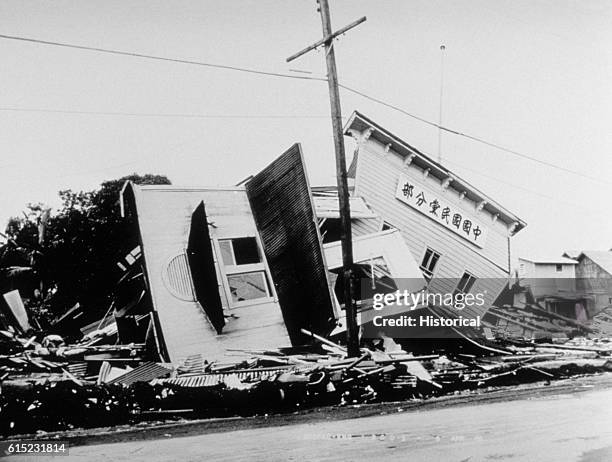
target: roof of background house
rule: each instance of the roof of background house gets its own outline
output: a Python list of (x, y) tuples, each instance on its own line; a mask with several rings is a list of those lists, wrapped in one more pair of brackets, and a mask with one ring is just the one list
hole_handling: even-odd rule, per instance
[(593, 251), (589, 250), (587, 251), (583, 251), (577, 259), (581, 260), (583, 256), (586, 256), (608, 273), (612, 274), (612, 251)]
[(572, 259), (577, 260), (581, 253), (581, 251), (579, 250), (568, 250), (564, 252), (562, 256), (568, 258)]
[(484, 208), (493, 214), (498, 214), (500, 219), (507, 223), (516, 223), (514, 234), (526, 226), (525, 222), (514, 214), (503, 207), (487, 195), (480, 191), (468, 182), (442, 165), (396, 136), (357, 111), (354, 111), (344, 128), (345, 134), (350, 135), (353, 130), (362, 132), (371, 127), (372, 131), (370, 136), (385, 145), (391, 144), (395, 152), (406, 157), (412, 154), (416, 156), (412, 162), (424, 169), (430, 168), (430, 175), (436, 177), (442, 181), (450, 177), (452, 181), (450, 187), (461, 192), (465, 191), (468, 198), (476, 202), (486, 201)]
[(537, 257), (539, 258), (529, 257), (519, 257), (519, 260), (529, 261), (538, 264), (579, 264), (576, 260), (565, 257), (554, 257), (546, 258), (548, 257), (543, 258)]

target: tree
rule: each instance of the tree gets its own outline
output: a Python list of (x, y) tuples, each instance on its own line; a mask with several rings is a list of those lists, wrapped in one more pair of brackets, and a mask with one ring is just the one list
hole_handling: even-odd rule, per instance
[(23, 217), (10, 218), (5, 234), (7, 241), (0, 249), (0, 268), (4, 269), (0, 276), (4, 279), (3, 288), (17, 284), (28, 300), (28, 307), (51, 316), (59, 315), (78, 302), (90, 312), (103, 313), (108, 309), (109, 300), (118, 277), (117, 262), (138, 244), (138, 238), (134, 227), (120, 217), (119, 198), (121, 188), (127, 180), (140, 184), (171, 184), (167, 176), (150, 174), (142, 175), (133, 174), (119, 179), (102, 182), (100, 189), (88, 192), (65, 190), (59, 192), (62, 204), (57, 212), (49, 214), (41, 204), (30, 204)]

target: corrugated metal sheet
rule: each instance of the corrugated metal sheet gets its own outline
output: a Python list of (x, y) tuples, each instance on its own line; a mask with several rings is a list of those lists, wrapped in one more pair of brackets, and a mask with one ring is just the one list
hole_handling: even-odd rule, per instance
[(296, 144), (246, 184), (247, 193), (255, 221), (260, 234), (265, 254), (270, 268), (289, 335), (293, 344), (300, 344), (306, 340), (299, 330), (303, 328), (324, 335), (330, 332), (335, 319), (320, 235), (313, 208), (313, 204), (300, 145)]
[(87, 375), (88, 366), (88, 362), (81, 362), (77, 363), (71, 363), (66, 366), (66, 369), (73, 375), (77, 377), (83, 377)]
[(150, 362), (141, 365), (138, 367), (108, 382), (111, 383), (118, 383), (128, 385), (138, 382), (149, 382), (152, 380), (172, 374), (172, 369), (163, 366), (157, 363)]
[(195, 354), (187, 357), (178, 368), (178, 372), (187, 374), (188, 373), (194, 374), (195, 373), (204, 373), (208, 365), (208, 363), (201, 354)]
[(208, 374), (180, 377), (169, 379), (160, 379), (153, 382), (160, 384), (172, 384), (187, 387), (198, 387), (213, 386), (222, 383), (250, 382), (264, 380), (274, 376), (284, 369), (280, 368), (277, 370), (270, 370), (262, 371), (254, 370), (250, 371), (248, 370), (237, 372), (228, 373)]

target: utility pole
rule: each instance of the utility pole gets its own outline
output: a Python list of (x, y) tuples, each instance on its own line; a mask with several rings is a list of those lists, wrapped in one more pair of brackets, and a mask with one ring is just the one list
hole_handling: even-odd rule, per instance
[(335, 38), (365, 21), (364, 17), (332, 33), (332, 28), (328, 0), (317, 0), (322, 22), (323, 38), (287, 59), (287, 63), (322, 45), (324, 46), (327, 66), (327, 77), (329, 90), (335, 154), (341, 233), (341, 242), (343, 262), (343, 289), (347, 329), (347, 351), (349, 357), (356, 357), (360, 355), (359, 342), (359, 335), (356, 317), (355, 290), (353, 276), (353, 262), (352, 237), (349, 198), (346, 163), (338, 82), (333, 42)]

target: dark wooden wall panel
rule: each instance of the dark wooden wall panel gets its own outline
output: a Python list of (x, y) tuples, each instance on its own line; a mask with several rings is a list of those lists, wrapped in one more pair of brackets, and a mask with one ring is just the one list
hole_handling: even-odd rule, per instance
[(325, 335), (333, 328), (335, 317), (327, 277), (327, 271), (323, 255), (321, 239), (316, 221), (307, 177), (300, 145), (296, 144), (246, 184), (247, 193), (276, 289), (286, 325), (293, 345), (303, 343), (307, 340), (300, 332), (301, 327), (319, 334)]
[(192, 217), (187, 252), (189, 264), (191, 270), (196, 297), (217, 332), (221, 333), (225, 323), (222, 305), (219, 293), (219, 285), (217, 280), (213, 254), (204, 202), (202, 201), (194, 211)]

